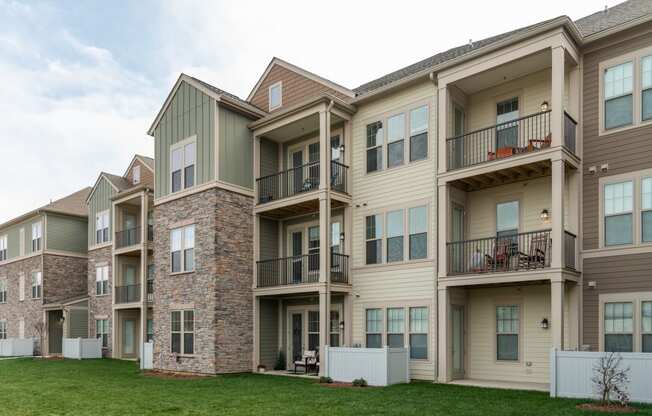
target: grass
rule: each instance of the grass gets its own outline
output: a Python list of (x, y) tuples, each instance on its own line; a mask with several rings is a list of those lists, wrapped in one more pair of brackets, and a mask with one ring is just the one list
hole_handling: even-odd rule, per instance
[[(65, 361), (46, 361), (26, 359), (0, 361), (0, 414), (17, 415), (156, 415), (163, 414), (186, 415), (368, 415), (560, 415), (591, 415), (574, 408), (581, 401), (557, 399), (550, 399), (546, 393), (475, 388), (419, 382), (385, 388), (330, 388), (321, 386), (312, 380), (276, 376), (249, 374), (212, 377), (196, 380), (161, 379), (142, 375), (135, 363), (111, 360)], [(652, 415), (652, 407), (642, 407), (639, 415)]]

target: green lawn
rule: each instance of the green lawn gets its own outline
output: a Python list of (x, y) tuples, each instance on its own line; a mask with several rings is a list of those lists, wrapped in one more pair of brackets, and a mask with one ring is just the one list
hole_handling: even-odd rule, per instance
[[(348, 389), (323, 387), (311, 380), (265, 375), (234, 375), (214, 377), (198, 380), (167, 380), (144, 376), (138, 371), (136, 363), (108, 360), (76, 361), (47, 361), (22, 359), (0, 361), (0, 414), (21, 415), (139, 415), (162, 414), (207, 415), (356, 415), (547, 415), (589, 415), (574, 408), (578, 401), (551, 399), (544, 393), (473, 388), (417, 382), (385, 388)], [(652, 407), (645, 407), (639, 415), (652, 415)]]

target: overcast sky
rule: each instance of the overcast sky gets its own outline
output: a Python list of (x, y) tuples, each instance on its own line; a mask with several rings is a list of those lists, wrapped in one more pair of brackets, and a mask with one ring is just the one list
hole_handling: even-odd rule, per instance
[(575, 19), (621, 2), (617, 0), (579, 0), (409, 1), (376, 2), (331, 0), (327, 2), (293, 1), (130, 1), (93, 1), (19, 2), (0, 0), (0, 223), (94, 183), (100, 170), (122, 175), (134, 153), (153, 155), (153, 140), (145, 133), (181, 71), (245, 98), (272, 57), (276, 56), (351, 88), (446, 49), (565, 14)]

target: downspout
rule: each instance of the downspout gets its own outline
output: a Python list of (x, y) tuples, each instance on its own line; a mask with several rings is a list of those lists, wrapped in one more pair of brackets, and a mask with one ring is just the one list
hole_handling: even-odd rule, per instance
[[(435, 365), (434, 371), (435, 383), (438, 379), (438, 371), (439, 367), (438, 362), (439, 353), (438, 349), (439, 343), (439, 319), (438, 296), (438, 265), (439, 255), (438, 251), (439, 245), (439, 217), (438, 213), (439, 209), (437, 176), (438, 168), (438, 153), (435, 152), (434, 162), (435, 168), (435, 186), (434, 191), (436, 203), (435, 207), (436, 229), (434, 241), (436, 249), (434, 277), (434, 297), (433, 302), (436, 319), (434, 323), (435, 333), (432, 338), (435, 340), (434, 349), (434, 361)], [(439, 113), (439, 99), (436, 76), (434, 71), (429, 74), (429, 78), (433, 85), (435, 90), (434, 95), (435, 99), (437, 114)], [(439, 126), (439, 118), (437, 115), (435, 126), (435, 132), (434, 136), (438, 139), (435, 141), (437, 152), (439, 148), (438, 138)]]

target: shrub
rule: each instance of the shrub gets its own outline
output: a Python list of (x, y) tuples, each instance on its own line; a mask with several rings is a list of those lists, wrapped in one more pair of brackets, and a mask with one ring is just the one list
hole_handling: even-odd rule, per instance
[(594, 366), (594, 375), (592, 379), (596, 392), (600, 397), (601, 403), (610, 405), (615, 395), (616, 400), (623, 406), (629, 405), (629, 396), (627, 389), (630, 380), (629, 376), (630, 368), (621, 368), (622, 358), (619, 354), (611, 352), (601, 358)]
[(319, 383), (322, 384), (331, 384), (333, 381), (331, 377), (323, 376), (322, 375), (319, 379)]
[(356, 387), (367, 387), (368, 385), (367, 381), (363, 378), (361, 378), (353, 380), (352, 385)]
[(274, 368), (275, 371), (282, 371), (286, 370), (286, 358), (285, 354), (281, 349), (278, 354), (276, 362)]

